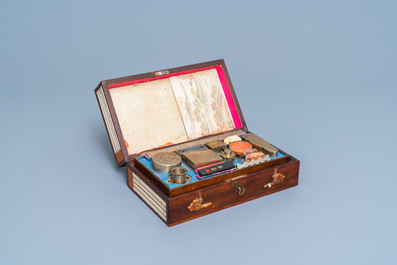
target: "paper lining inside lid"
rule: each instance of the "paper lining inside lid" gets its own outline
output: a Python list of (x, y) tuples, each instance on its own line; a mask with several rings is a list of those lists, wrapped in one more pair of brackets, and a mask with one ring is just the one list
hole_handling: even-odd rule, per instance
[(230, 92), (222, 82), (222, 72), (215, 68), (207, 70), (172, 76), (167, 78), (142, 83), (138, 82), (128, 85), (109, 89), (129, 155), (156, 148), (166, 145), (181, 143), (190, 140), (196, 139), (200, 137), (232, 130), (241, 126), (241, 122), (238, 117), (234, 117), (231, 109), (235, 111), (235, 106), (230, 107), (231, 95), (224, 95)]
[(171, 77), (170, 82), (180, 111), (187, 135), (189, 140), (212, 134), (218, 133), (234, 129), (234, 123), (225, 98), (216, 70), (214, 69), (191, 74)]

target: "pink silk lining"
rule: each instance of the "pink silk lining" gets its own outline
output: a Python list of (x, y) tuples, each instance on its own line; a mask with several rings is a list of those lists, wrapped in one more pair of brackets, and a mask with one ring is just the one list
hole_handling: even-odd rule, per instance
[(242, 124), (231, 93), (225, 74), (223, 70), (222, 66), (220, 66), (216, 68), (221, 83), (226, 99), (234, 122), (235, 128), (239, 128), (242, 127)]
[(168, 74), (163, 75), (149, 78), (146, 78), (117, 83), (109, 85), (109, 89), (111, 89), (130, 85), (168, 78), (174, 76), (184, 75), (187, 74), (216, 68), (218, 76), (222, 86), (230, 112), (231, 113), (235, 128), (242, 128), (242, 123), (239, 116), (236, 106), (234, 102), (233, 97), (228, 84), (225, 74), (221, 65), (216, 65), (214, 66), (206, 67), (202, 68), (179, 72), (178, 73)]

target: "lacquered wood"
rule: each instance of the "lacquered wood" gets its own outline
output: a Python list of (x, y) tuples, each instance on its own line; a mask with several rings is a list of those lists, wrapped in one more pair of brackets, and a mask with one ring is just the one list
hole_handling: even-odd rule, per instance
[(123, 77), (105, 80), (101, 82), (107, 86), (110, 86), (114, 84), (125, 82), (133, 80), (143, 79), (147, 78), (156, 77), (156, 73), (162, 71), (162, 72), (167, 71), (169, 71), (169, 74), (177, 73), (179, 72), (192, 70), (217, 65), (224, 65), (224, 59), (219, 59), (221, 60), (217, 60), (201, 63), (178, 67), (160, 70), (141, 74), (134, 75)]
[[(272, 177), (274, 173), (275, 168), (271, 168), (258, 172), (250, 174), (246, 177), (235, 180), (225, 181), (219, 184), (207, 187), (199, 191), (197, 191), (171, 198), (169, 202), (169, 215), (168, 223), (170, 226), (193, 219), (230, 207), (255, 199), (283, 190), (298, 185), (298, 180), (299, 162), (296, 161), (281, 167), (277, 167), (278, 172), (286, 176), (285, 180), (281, 183), (267, 189), (263, 187), (268, 183), (273, 181)], [(186, 208), (198, 195), (203, 199), (203, 203), (212, 203), (212, 207), (205, 208), (195, 212), (191, 212)], [(240, 196), (232, 186), (232, 182), (238, 182), (245, 188), (245, 192)]]
[[(129, 186), (132, 190), (133, 184), (129, 182), (132, 177), (132, 172), (134, 172), (152, 188), (156, 193), (167, 201), (167, 221), (162, 220), (169, 226), (175, 225), (206, 215), (255, 199), (298, 185), (299, 173), (299, 161), (291, 157), (291, 161), (279, 165), (252, 172), (245, 176), (226, 180), (203, 187), (199, 189), (175, 196), (171, 197), (158, 188), (157, 184), (145, 174), (136, 169), (133, 165), (129, 164), (128, 169)], [(188, 209), (192, 202), (199, 198), (203, 198), (203, 204), (211, 204), (207, 207), (193, 212)], [(274, 180), (272, 177), (275, 173), (276, 168), (278, 174), (283, 174), (285, 177), (284, 181), (269, 188), (263, 187)], [(235, 182), (239, 182), (245, 191), (241, 196), (231, 184)]]
[(117, 165), (121, 164), (120, 165), (119, 167), (122, 167), (120, 166), (125, 165), (124, 157), (123, 156), (121, 151), (120, 151), (116, 153), (115, 156), (116, 157)]
[[(148, 78), (156, 77), (157, 71), (136, 75), (102, 81), (95, 90), (96, 93), (99, 88), (103, 87), (104, 100), (107, 104), (121, 150), (114, 154), (117, 166), (121, 167), (127, 163), (127, 183), (131, 190), (168, 226), (172, 226), (203, 216), (286, 189), (297, 186), (299, 177), (299, 161), (285, 152), (280, 150), (285, 156), (280, 158), (199, 181), (171, 189), (164, 183), (151, 171), (138, 160), (134, 158), (139, 154), (129, 155), (127, 149), (109, 91), (109, 86), (119, 83)], [(242, 129), (248, 131), (227, 69), (224, 60), (214, 61), (163, 70), (171, 74), (218, 65), (222, 66), (227, 81), (242, 125)], [(284, 177), (284, 181), (277, 183), (272, 177), (276, 172)], [(111, 139), (110, 133), (106, 127), (110, 141)], [(113, 144), (115, 139), (112, 127)], [(102, 114), (103, 119), (106, 124), (103, 112)], [(198, 139), (195, 139), (187, 142), (193, 142)], [(268, 183), (273, 183), (269, 188)], [(97, 95), (98, 105), (100, 103)], [(264, 209), (266, 204), (264, 200)]]

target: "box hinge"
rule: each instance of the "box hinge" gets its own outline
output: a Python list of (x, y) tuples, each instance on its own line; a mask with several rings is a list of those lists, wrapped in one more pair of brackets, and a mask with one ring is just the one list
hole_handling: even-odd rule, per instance
[(169, 74), (169, 71), (167, 70), (163, 70), (165, 71), (159, 71), (155, 72), (155, 76), (159, 76)]

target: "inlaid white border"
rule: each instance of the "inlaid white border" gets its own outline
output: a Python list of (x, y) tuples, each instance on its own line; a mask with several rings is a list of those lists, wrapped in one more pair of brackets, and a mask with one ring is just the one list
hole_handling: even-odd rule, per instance
[(118, 140), (115, 128), (111, 118), (110, 112), (107, 103), (106, 105), (106, 101), (102, 86), (96, 91), (97, 95), (102, 112), (104, 117), (105, 123), (106, 126), (110, 136), (112, 148), (114, 153), (118, 153), (121, 149), (120, 144)]
[(134, 173), (133, 174), (133, 190), (156, 212), (162, 219), (166, 221), (167, 219), (166, 204), (164, 200), (162, 199)]

